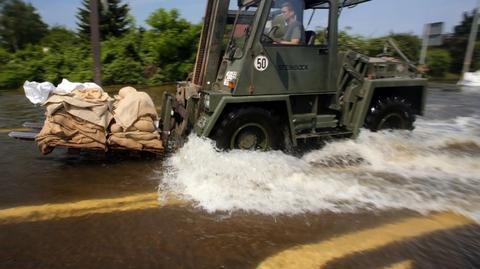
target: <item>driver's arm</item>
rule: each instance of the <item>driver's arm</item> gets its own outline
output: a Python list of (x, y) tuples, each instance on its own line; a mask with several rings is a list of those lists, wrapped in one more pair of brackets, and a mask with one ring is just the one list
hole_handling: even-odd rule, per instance
[(283, 40), (278, 43), (280, 44), (285, 44), (292, 45), (296, 45), (300, 44), (300, 39), (291, 39), (291, 41), (283, 41)]

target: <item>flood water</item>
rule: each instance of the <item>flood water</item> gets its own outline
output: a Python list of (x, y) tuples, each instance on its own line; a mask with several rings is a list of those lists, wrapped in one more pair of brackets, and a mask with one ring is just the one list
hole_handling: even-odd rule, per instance
[[(0, 268), (480, 268), (480, 90), (468, 89), (461, 91), (431, 88), (429, 92), (426, 115), (417, 119), (414, 132), (401, 131), (372, 133), (364, 130), (357, 140), (333, 141), (321, 149), (295, 157), (279, 152), (217, 152), (209, 140), (193, 137), (177, 152), (163, 158), (147, 159), (136, 156), (109, 158), (93, 154), (72, 155), (63, 150), (55, 150), (51, 155), (41, 156), (34, 143), (15, 140), (8, 137), (8, 132), (26, 121), (40, 121), (43, 117), (42, 108), (31, 105), (21, 91), (0, 91), (0, 225)], [(145, 89), (159, 106), (162, 92), (169, 87)]]

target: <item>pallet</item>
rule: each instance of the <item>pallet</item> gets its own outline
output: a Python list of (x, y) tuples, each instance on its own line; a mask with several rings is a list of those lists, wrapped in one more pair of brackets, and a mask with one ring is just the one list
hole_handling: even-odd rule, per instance
[[(68, 146), (57, 146), (54, 148), (62, 148), (66, 149), (70, 152), (87, 151), (106, 152), (110, 151), (111, 152), (118, 151), (134, 153), (134, 154), (149, 153), (156, 155), (163, 155), (165, 152), (165, 150), (148, 149), (137, 150), (131, 149), (116, 145), (108, 146), (107, 151), (100, 149), (85, 148)], [(40, 131), (43, 126), (43, 123), (38, 123), (24, 122), (23, 127), (32, 129), (28, 131), (13, 131), (8, 134), (9, 137), (25, 141), (35, 141), (37, 135)]]
[(43, 127), (44, 122), (26, 122), (21, 125), (25, 128), (31, 129), (30, 130), (24, 131), (13, 131), (8, 134), (9, 137), (16, 139), (28, 141), (35, 141), (35, 139), (37, 135)]
[(44, 123), (42, 122), (26, 122), (22, 124), (23, 127), (32, 129), (37, 130), (41, 130), (43, 127)]
[(35, 141), (36, 135), (37, 137), (38, 132), (20, 131), (13, 131), (8, 134), (9, 137), (21, 140), (30, 141)]

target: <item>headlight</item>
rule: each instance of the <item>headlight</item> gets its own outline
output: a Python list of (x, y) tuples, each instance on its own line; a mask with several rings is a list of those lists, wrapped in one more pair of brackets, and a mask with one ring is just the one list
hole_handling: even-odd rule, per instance
[(208, 111), (210, 108), (210, 96), (207, 94), (205, 94), (204, 97), (204, 106)]

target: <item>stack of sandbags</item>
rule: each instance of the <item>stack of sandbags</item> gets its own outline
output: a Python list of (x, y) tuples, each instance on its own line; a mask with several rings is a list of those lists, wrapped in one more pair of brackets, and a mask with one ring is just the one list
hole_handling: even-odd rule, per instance
[(163, 151), (163, 147), (157, 130), (154, 122), (158, 119), (158, 116), (153, 101), (147, 93), (138, 91), (132, 87), (125, 87), (119, 90), (119, 94), (115, 96), (116, 100), (113, 113), (114, 117), (114, 121), (110, 127), (110, 135), (108, 139), (108, 145), (115, 147), (120, 147), (128, 149), (158, 152)]
[(113, 117), (111, 110), (113, 99), (108, 96), (101, 88), (74, 89), (71, 93), (53, 93), (42, 105), (46, 108), (46, 119), (42, 129), (36, 138), (37, 143), (40, 150), (43, 154), (49, 154), (56, 146), (63, 146), (76, 148), (102, 150), (107, 151), (106, 139), (107, 135), (107, 129)]

